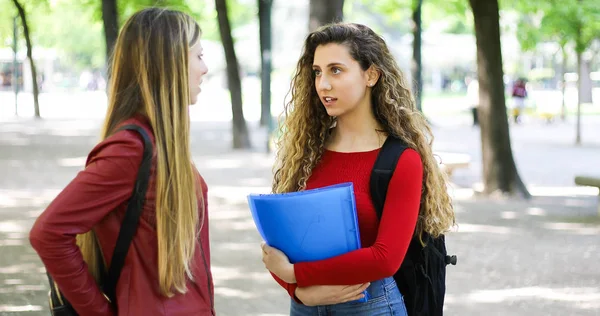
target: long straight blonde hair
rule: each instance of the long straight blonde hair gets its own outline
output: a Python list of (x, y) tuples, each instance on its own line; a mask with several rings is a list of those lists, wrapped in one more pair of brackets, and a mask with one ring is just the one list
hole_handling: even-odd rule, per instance
[[(197, 180), (191, 156), (189, 136), (190, 132), (188, 108), (190, 101), (188, 74), (189, 49), (198, 42), (201, 34), (200, 26), (189, 16), (179, 11), (156, 8), (149, 8), (136, 13), (125, 23), (119, 35), (111, 58), (108, 108), (102, 134), (104, 140), (113, 133), (118, 124), (139, 112), (148, 117), (155, 139), (156, 169), (155, 173), (156, 193), (156, 224), (158, 245), (158, 282), (161, 293), (167, 297), (187, 291), (186, 283), (187, 279), (193, 280), (192, 265), (200, 229), (204, 217), (198, 209), (203, 207), (203, 202), (198, 203), (197, 199), (202, 197), (200, 185)], [(91, 273), (98, 279), (100, 274), (97, 242), (94, 232), (78, 236), (78, 244)]]

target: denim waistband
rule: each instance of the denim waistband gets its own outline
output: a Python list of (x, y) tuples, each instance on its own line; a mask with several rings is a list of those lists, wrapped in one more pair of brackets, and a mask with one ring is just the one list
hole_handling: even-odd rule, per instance
[(370, 298), (377, 297), (384, 295), (386, 292), (386, 288), (390, 288), (396, 285), (395, 281), (392, 277), (388, 277), (386, 278), (375, 281), (372, 281), (370, 285), (367, 289), (368, 294)]

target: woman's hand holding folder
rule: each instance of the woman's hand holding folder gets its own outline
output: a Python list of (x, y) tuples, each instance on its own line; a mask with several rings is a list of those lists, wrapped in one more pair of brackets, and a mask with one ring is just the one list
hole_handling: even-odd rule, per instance
[[(301, 288), (297, 288), (295, 292), (296, 297), (305, 305), (309, 306), (326, 305), (335, 304), (358, 300), (364, 298), (364, 292), (371, 283), (365, 283), (356, 285), (318, 285)], [(293, 265), (284, 253), (277, 249), (269, 246), (265, 242), (261, 243), (263, 262), (268, 270), (287, 283), (296, 283)]]
[(264, 242), (261, 243), (262, 253), (262, 260), (266, 268), (278, 277), (284, 281), (288, 283), (296, 283), (296, 280), (294, 272), (294, 265), (290, 263), (289, 259), (284, 253), (277, 249), (269, 246)]
[(364, 283), (366, 284), (352, 285), (319, 285), (300, 288), (301, 287), (296, 288), (295, 295), (304, 305), (309, 306), (328, 305), (348, 302), (358, 300), (364, 297), (364, 292), (371, 283)]

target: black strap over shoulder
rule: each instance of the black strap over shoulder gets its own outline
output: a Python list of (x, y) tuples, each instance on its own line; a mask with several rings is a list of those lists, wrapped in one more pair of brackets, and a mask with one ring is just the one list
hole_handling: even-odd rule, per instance
[(137, 176), (132, 195), (128, 203), (126, 211), (118, 237), (108, 271), (107, 276), (104, 280), (102, 288), (105, 294), (111, 302), (115, 302), (115, 297), (116, 285), (119, 278), (132, 240), (136, 232), (144, 204), (149, 181), (153, 152), (152, 142), (144, 129), (136, 125), (126, 125), (116, 130), (132, 130), (137, 132), (142, 136), (144, 143), (144, 149), (143, 158)]
[[(405, 256), (400, 268), (394, 275), (398, 288), (403, 296), (408, 316), (439, 316), (443, 315), (445, 288), (446, 264), (456, 264), (456, 256), (447, 256), (444, 235), (434, 238), (425, 231), (420, 235), (425, 245), (421, 245), (421, 240), (416, 235), (412, 237)], [(378, 216), (381, 220), (389, 184), (397, 164), (403, 152), (408, 148), (407, 144), (400, 139), (389, 136), (383, 144), (371, 173), (370, 186), (372, 201)]]
[[(153, 152), (153, 147), (150, 138), (142, 127), (135, 125), (127, 125), (116, 130), (134, 130), (142, 136), (144, 144), (144, 149), (142, 161), (140, 165), (136, 180), (131, 197), (128, 203), (125, 215), (119, 233), (109, 268), (106, 274), (103, 260), (99, 260), (101, 274), (100, 279), (102, 290), (111, 303), (115, 303), (115, 297), (116, 285), (123, 267), (127, 253), (138, 226), (139, 221), (143, 208), (149, 181)], [(50, 274), (46, 273), (50, 284), (49, 301), (51, 314), (55, 316), (74, 316), (78, 314), (67, 299), (62, 294)], [(100, 258), (102, 254), (98, 244), (97, 250)]]
[(379, 218), (381, 218), (387, 193), (387, 189), (393, 173), (395, 169), (400, 156), (408, 146), (400, 139), (390, 135), (387, 138), (380, 150), (371, 174), (370, 181), (370, 191), (372, 200), (376, 211)]

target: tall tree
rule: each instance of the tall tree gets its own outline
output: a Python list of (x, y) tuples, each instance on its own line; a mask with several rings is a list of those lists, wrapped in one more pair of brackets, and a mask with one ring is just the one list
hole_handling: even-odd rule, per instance
[(329, 23), (343, 21), (343, 12), (344, 0), (310, 0), (309, 33), (315, 30), (321, 26)]
[[(20, 19), (22, 23), (24, 35), (26, 41), (27, 53), (27, 57), (30, 63), (30, 67), (32, 80), (33, 94), (34, 104), (35, 118), (41, 118), (39, 106), (39, 102), (38, 98), (39, 94), (39, 90), (37, 78), (37, 72), (35, 62), (32, 55), (32, 43), (31, 39), (29, 26), (25, 10), (22, 4), (17, 0), (13, 0), (14, 5), (17, 9)], [(15, 73), (15, 78), (17, 78), (16, 75)]]
[(423, 0), (413, 0), (413, 10), (412, 14), (413, 30), (413, 58), (411, 67), (413, 82), (413, 90), (415, 98), (416, 106), (419, 111), (422, 111), (422, 91), (423, 91), (421, 50), (422, 46), (422, 6)]
[(583, 56), (596, 38), (600, 38), (600, 8), (596, 0), (576, 0), (576, 3), (572, 3), (568, 8), (565, 18), (570, 21), (570, 32), (574, 41), (577, 58), (578, 88), (578, 99), (577, 110), (576, 137), (575, 141), (576, 145), (581, 144), (581, 105), (586, 99), (584, 96), (583, 82), (582, 78), (585, 76), (589, 77), (589, 70), (584, 74), (584, 63)]
[(240, 70), (235, 50), (228, 14), (226, 0), (215, 0), (219, 30), (225, 54), (226, 62), (228, 87), (231, 95), (232, 111), (233, 118), (232, 122), (233, 144), (233, 148), (250, 148), (251, 146), (249, 135), (243, 112), (242, 99), (242, 88), (240, 76)]
[(505, 100), (504, 89), (499, 19), (499, 9), (498, 0), (469, 0), (474, 19), (477, 53), (477, 70), (479, 85), (479, 113), (482, 148), (484, 192), (488, 194), (499, 191), (506, 194), (519, 194), (525, 197), (530, 197), (529, 192), (519, 176), (512, 153)]
[(271, 84), (272, 62), (272, 28), (271, 24), (272, 6), (273, 0), (258, 0), (259, 29), (260, 37), (261, 72), (261, 111), (260, 126), (270, 126), (271, 122)]
[(119, 26), (117, 6), (117, 0), (102, 0), (102, 18), (104, 26), (104, 30), (106, 47), (106, 61), (108, 62), (109, 58), (111, 54), (117, 39), (118, 35)]

